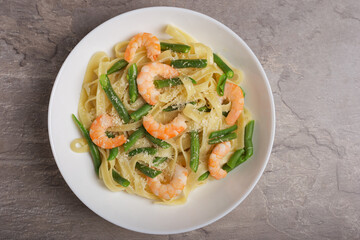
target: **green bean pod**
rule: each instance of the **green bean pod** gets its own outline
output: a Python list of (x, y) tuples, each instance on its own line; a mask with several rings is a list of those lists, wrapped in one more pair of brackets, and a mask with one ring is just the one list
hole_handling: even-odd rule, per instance
[(129, 83), (129, 90), (130, 103), (134, 103), (137, 100), (138, 96), (138, 92), (137, 85), (136, 81), (138, 73), (138, 69), (136, 63), (133, 63), (128, 69), (127, 75), (127, 79)]
[(244, 99), (245, 97), (245, 92), (241, 86), (238, 86), (241, 88)]
[[(110, 149), (109, 155), (107, 160), (110, 161), (115, 159), (118, 154), (119, 150), (119, 148), (117, 147)], [(106, 134), (108, 138), (113, 138), (116, 136), (113, 133), (109, 132), (105, 132), (105, 134)]]
[(169, 148), (171, 145), (165, 141), (154, 137), (145, 130), (145, 129), (144, 127), (145, 135), (145, 136), (148, 140), (164, 149)]
[(148, 147), (144, 147), (142, 148), (138, 148), (131, 151), (130, 151), (128, 155), (130, 156), (134, 156), (141, 153), (146, 153), (150, 155), (153, 155), (157, 153), (157, 149), (156, 148)]
[(106, 134), (108, 138), (115, 138), (115, 135), (113, 133), (106, 131), (105, 134)]
[(100, 77), (100, 83), (108, 98), (118, 113), (119, 115), (125, 123), (129, 123), (130, 119), (130, 117), (125, 107), (120, 99), (115, 92), (112, 87), (109, 79), (107, 75), (103, 74)]
[(253, 154), (253, 146), (252, 139), (254, 127), (254, 120), (251, 121), (246, 124), (245, 128), (245, 132), (244, 137), (245, 142), (244, 143), (244, 147), (245, 153), (243, 153), (237, 161), (235, 166), (232, 168), (227, 164), (225, 164), (222, 168), (228, 172), (229, 172), (234, 169), (241, 164), (250, 158)]
[(234, 169), (230, 167), (226, 164), (225, 163), (222, 167), (223, 171), (224, 170), (228, 173)]
[(212, 110), (206, 106), (201, 106), (203, 107), (198, 108), (198, 111), (203, 112), (209, 112)]
[(221, 130), (215, 131), (210, 133), (209, 138), (210, 139), (218, 137), (223, 136), (234, 131), (239, 127), (236, 124), (228, 128)]
[(136, 168), (137, 169), (145, 175), (151, 178), (155, 178), (158, 175), (162, 173), (162, 171), (159, 171), (151, 168), (145, 165), (138, 162), (137, 162), (135, 166)]
[(116, 72), (121, 70), (127, 66), (128, 64), (128, 62), (126, 60), (122, 59), (118, 61), (114, 64), (112, 66), (107, 72), (108, 76), (109, 75)]
[(119, 148), (117, 147), (113, 148), (112, 148), (109, 153), (108, 159), (106, 160), (109, 160), (107, 161), (114, 160), (118, 154), (119, 150)]
[(171, 62), (171, 66), (175, 68), (205, 68), (207, 65), (207, 60), (205, 59), (179, 59), (177, 60), (172, 60)]
[(144, 136), (145, 132), (145, 129), (142, 127), (140, 127), (140, 128), (131, 134), (124, 145), (123, 144), (124, 148), (124, 151), (128, 151), (136, 142), (139, 139)]
[(215, 144), (231, 140), (237, 138), (237, 134), (235, 132), (231, 132), (233, 133), (230, 133), (226, 135), (220, 137), (214, 138), (208, 141), (208, 144)]
[(121, 176), (118, 172), (113, 169), (112, 170), (112, 176), (115, 182), (119, 183), (121, 186), (125, 187), (129, 186), (130, 182), (126, 179)]
[(227, 76), (225, 73), (221, 75), (218, 81), (216, 90), (219, 96), (223, 96), (224, 95), (224, 91), (227, 78)]
[(87, 141), (90, 151), (90, 153), (92, 157), (93, 163), (95, 170), (96, 174), (99, 175), (99, 168), (101, 164), (100, 152), (99, 151), (97, 147), (92, 141), (89, 135), (89, 133), (87, 129), (86, 130), (82, 123), (78, 120), (74, 114), (72, 114), (72, 116), (73, 120), (80, 130), (82, 134)]
[(161, 51), (171, 50), (171, 51), (184, 53), (188, 53), (190, 51), (191, 47), (187, 45), (181, 44), (176, 44), (170, 43), (160, 42)]
[(191, 131), (190, 134), (190, 168), (195, 172), (198, 170), (199, 160), (200, 144), (199, 135), (198, 131)]
[(252, 120), (248, 122), (245, 128), (244, 140), (245, 150), (244, 159), (246, 159), (245, 161), (253, 155), (253, 144), (252, 140), (254, 128), (254, 120)]
[(232, 168), (234, 168), (236, 165), (239, 159), (243, 154), (245, 151), (244, 149), (240, 149), (236, 151), (232, 154), (232, 155), (227, 163), (228, 166)]
[(184, 105), (189, 104), (195, 105), (196, 103), (197, 102), (192, 102), (194, 101), (183, 104), (179, 104), (181, 105), (177, 104), (171, 105), (161, 111), (167, 112), (174, 111), (179, 109), (183, 107)]
[(150, 110), (151, 110), (153, 106), (149, 104), (145, 103), (147, 104), (142, 105), (139, 109), (134, 112), (130, 114), (131, 119), (134, 119), (132, 120), (137, 121), (141, 119), (142, 117), (147, 115)]
[(198, 181), (203, 181), (208, 178), (208, 177), (210, 174), (210, 172), (208, 171), (204, 173), (200, 176), (199, 175)]
[(223, 111), (222, 114), (224, 117), (227, 117), (230, 111)]
[(188, 77), (194, 85), (198, 83), (193, 79), (194, 78)]
[(214, 53), (213, 56), (214, 57), (214, 61), (219, 67), (227, 76), (228, 78), (232, 78), (234, 75), (234, 73), (232, 69), (221, 59), (218, 55)]
[[(172, 78), (170, 79), (156, 80), (153, 82), (156, 88), (158, 89), (162, 88), (175, 86), (179, 85), (183, 85), (183, 83), (180, 78)], [(193, 78), (189, 77), (188, 77), (194, 85), (195, 84), (197, 83)]]
[(158, 166), (169, 158), (165, 157), (155, 157), (153, 161), (153, 164), (156, 166)]
[(159, 80), (154, 80), (154, 82), (153, 82), (156, 88), (160, 89), (161, 88), (170, 87), (179, 85), (183, 84), (181, 80), (179, 79), (181, 78), (173, 78), (169, 79)]
[(167, 112), (169, 112), (174, 111), (179, 109), (181, 107), (179, 105), (175, 104), (176, 105), (171, 105), (163, 109), (162, 111)]

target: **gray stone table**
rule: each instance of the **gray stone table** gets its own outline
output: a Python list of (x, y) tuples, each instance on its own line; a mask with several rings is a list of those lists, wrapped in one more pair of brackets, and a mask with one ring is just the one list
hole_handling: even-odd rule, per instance
[[(360, 0), (316, 0), (212, 1), (164, 1), (158, 0), (126, 1), (114, 0), (80, 1), (40, 1), (0, 0), (0, 233), (0, 239), (226, 239), (360, 239), (360, 20)], [(247, 42), (263, 64), (273, 90), (276, 106), (277, 126), (275, 142), (270, 161), (258, 185), (243, 203), (222, 219), (204, 228), (187, 233), (167, 236), (152, 236), (133, 232), (116, 226), (102, 219), (86, 207), (69, 189), (57, 168), (50, 149), (47, 131), (47, 112), (49, 97), (55, 77), (62, 63), (71, 50), (89, 31), (109, 18), (133, 9), (159, 5), (183, 7), (195, 10), (208, 15), (226, 24)]]

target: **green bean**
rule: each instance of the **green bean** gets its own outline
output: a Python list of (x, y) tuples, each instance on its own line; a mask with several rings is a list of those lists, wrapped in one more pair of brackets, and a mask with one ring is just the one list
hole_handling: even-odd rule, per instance
[(165, 149), (170, 147), (171, 145), (165, 141), (154, 137), (150, 134), (144, 129), (145, 133), (145, 137), (153, 143), (161, 147), (161, 148), (165, 148)]
[(207, 60), (205, 59), (179, 59), (177, 60), (172, 60), (171, 62), (171, 66), (175, 68), (205, 68), (207, 65)]
[(167, 157), (155, 157), (154, 161), (153, 159), (153, 164), (156, 166), (160, 165), (162, 163), (168, 159)]
[(216, 90), (219, 96), (223, 96), (224, 94), (224, 90), (227, 78), (227, 76), (225, 73), (221, 75), (218, 81)]
[(126, 179), (121, 176), (118, 172), (113, 169), (112, 170), (112, 176), (114, 180), (115, 181), (124, 187), (125, 187), (129, 186), (130, 182)]
[(145, 165), (138, 162), (137, 162), (135, 167), (141, 172), (145, 175), (151, 178), (154, 178), (161, 173), (162, 173), (162, 172), (151, 168)]
[(187, 104), (190, 104), (195, 105), (196, 103), (197, 102), (192, 102), (194, 101), (187, 103), (183, 104), (179, 104), (181, 105), (177, 104), (171, 105), (161, 111), (168, 112), (172, 111), (177, 110)]
[(194, 78), (188, 77), (194, 85), (198, 83), (193, 79)]
[(176, 105), (171, 105), (166, 108), (165, 108), (161, 111), (168, 112), (177, 110), (181, 107), (179, 105), (175, 104)]
[(233, 170), (233, 169), (226, 164), (225, 163), (222, 167), (223, 171), (224, 170), (228, 173)]
[(233, 168), (228, 165), (228, 163), (224, 164), (222, 168), (224, 170), (228, 172), (228, 173), (234, 169), (242, 163), (246, 161), (248, 159), (244, 160), (243, 155), (244, 157), (244, 153), (239, 159), (236, 160), (238, 160)]
[(112, 148), (109, 153), (108, 159), (106, 160), (114, 160), (118, 154), (119, 150), (119, 148), (117, 147), (113, 148)]
[[(198, 108), (198, 111), (205, 112), (210, 112), (211, 110), (209, 107), (205, 106)], [(222, 114), (223, 116), (227, 117), (227, 116), (229, 112), (223, 111)]]
[(99, 168), (101, 164), (100, 152), (99, 151), (97, 147), (92, 141), (89, 135), (89, 133), (87, 129), (86, 130), (82, 123), (78, 120), (74, 114), (72, 114), (72, 116), (73, 120), (80, 130), (82, 134), (87, 141), (90, 151), (90, 153), (92, 157), (93, 163), (95, 170), (96, 174), (99, 175)]
[(247, 140), (252, 140), (252, 139), (254, 128), (255, 121), (253, 120), (250, 121), (246, 124), (245, 129), (244, 139)]
[(232, 168), (227, 164), (225, 164), (222, 168), (228, 172), (229, 172), (234, 169), (241, 164), (250, 158), (253, 154), (253, 147), (252, 138), (254, 127), (254, 120), (251, 120), (245, 127), (245, 131), (244, 138), (245, 142), (244, 143), (244, 147), (245, 153), (241, 155), (239, 159), (237, 160), (236, 165)]
[(113, 133), (109, 132), (106, 131), (105, 134), (106, 134), (108, 138), (115, 138), (115, 135)]
[(222, 114), (224, 117), (227, 117), (230, 111), (223, 111)]
[(203, 106), (199, 108), (198, 107), (198, 111), (205, 112), (209, 112), (212, 110), (206, 106)]
[[(117, 147), (110, 149), (109, 155), (107, 160), (109, 161), (115, 159), (118, 154), (118, 149), (119, 151), (118, 147)], [(106, 134), (108, 138), (113, 138), (116, 136), (113, 133), (109, 132), (105, 132), (105, 134)]]
[[(155, 80), (154, 83), (155, 87), (159, 89), (160, 88), (170, 87), (179, 85), (183, 85), (183, 83), (180, 78), (170, 78), (172, 79)], [(194, 85), (195, 84), (197, 83), (193, 78), (189, 77), (188, 77)]]
[(161, 51), (170, 50), (176, 52), (186, 53), (190, 51), (191, 47), (187, 45), (181, 44), (174, 44), (170, 43), (160, 42), (161, 50)]
[(131, 119), (135, 120), (133, 121), (137, 121), (140, 120), (144, 115), (145, 117), (152, 108), (152, 105), (145, 103), (147, 104), (141, 105), (143, 106), (139, 108), (139, 109), (134, 112), (130, 114)]
[(190, 134), (190, 168), (195, 172), (197, 171), (199, 163), (199, 152), (200, 150), (199, 135), (198, 131), (191, 131)]
[(228, 166), (232, 168), (234, 168), (237, 163), (238, 159), (242, 156), (245, 151), (244, 149), (240, 149), (236, 151), (232, 154), (232, 155), (227, 163)]
[(145, 133), (145, 129), (142, 127), (140, 127), (140, 128), (131, 134), (124, 145), (123, 144), (124, 148), (124, 151), (128, 151), (136, 142), (139, 138), (143, 137)]
[(128, 155), (130, 156), (134, 156), (140, 153), (146, 153), (150, 155), (153, 155), (157, 153), (157, 149), (155, 148), (149, 147), (145, 147), (143, 148), (138, 148), (131, 151), (130, 151)]
[(244, 99), (246, 94), (245, 93), (245, 92), (241, 86), (240, 87), (242, 91)]
[(118, 61), (114, 64), (112, 66), (107, 72), (108, 76), (109, 75), (118, 71), (119, 71), (128, 65), (128, 62), (126, 60), (122, 59)]
[(214, 59), (214, 61), (219, 67), (227, 76), (228, 78), (232, 78), (234, 74), (233, 70), (225, 63), (223, 61), (218, 55), (214, 53), (213, 55)]
[(198, 83), (193, 79), (194, 78), (189, 77), (188, 77), (190, 80), (194, 85)]
[(237, 138), (237, 134), (235, 132), (231, 132), (233, 133), (230, 133), (226, 135), (220, 137), (214, 138), (208, 141), (208, 144), (215, 144), (231, 140)]
[(223, 136), (231, 132), (235, 131), (238, 127), (237, 125), (234, 125), (228, 128), (216, 131), (210, 133), (209, 138), (209, 139), (218, 137)]
[(109, 79), (107, 75), (103, 74), (100, 77), (100, 83), (108, 98), (120, 116), (125, 123), (129, 123), (130, 119), (130, 117), (125, 107), (120, 99), (115, 92), (112, 87)]
[(130, 102), (133, 103), (137, 100), (138, 96), (138, 92), (136, 80), (137, 79), (138, 71), (136, 63), (133, 63), (128, 69), (127, 75), (127, 79), (129, 83), (129, 92)]
[(252, 139), (254, 128), (254, 120), (252, 120), (248, 122), (245, 128), (244, 141), (245, 149), (245, 153), (244, 158), (246, 159), (250, 158), (253, 154), (253, 146)]
[(155, 87), (159, 89), (159, 88), (170, 87), (179, 85), (183, 84), (181, 80), (179, 79), (181, 78), (172, 78), (170, 79), (158, 80), (154, 80), (154, 83)]
[(210, 174), (210, 172), (208, 171), (204, 173), (200, 176), (199, 175), (198, 181), (202, 181), (206, 179), (207, 179)]

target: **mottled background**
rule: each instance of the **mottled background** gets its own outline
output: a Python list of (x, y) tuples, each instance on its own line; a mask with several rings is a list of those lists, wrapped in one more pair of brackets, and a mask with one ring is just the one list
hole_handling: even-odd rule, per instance
[(109, 18), (133, 9), (151, 6), (174, 6), (192, 9), (211, 16), (228, 26), (247, 42), (263, 64), (271, 85), (276, 105), (277, 127), (274, 148), (268, 165), (258, 185), (244, 202), (228, 215), (207, 227), (187, 233), (168, 236), (150, 236), (161, 239), (360, 239), (360, 158), (360, 4), (359, 0), (323, 0), (223, 1), (160, 1), (156, 0), (130, 1), (80, 1), (12, 1), (0, 0), (0, 201), (0, 238), (9, 239), (148, 239), (149, 235), (137, 233), (120, 228), (102, 219), (82, 204), (65, 183), (57, 168), (50, 149), (47, 131), (47, 111), (50, 92), (57, 73), (66, 57), (75, 45), (91, 30)]

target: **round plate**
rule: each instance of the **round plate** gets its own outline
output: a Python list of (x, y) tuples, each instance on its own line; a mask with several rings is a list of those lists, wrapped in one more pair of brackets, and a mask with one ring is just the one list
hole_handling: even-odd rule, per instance
[[(228, 28), (219, 22), (205, 15), (189, 10), (170, 7), (153, 7), (131, 11), (113, 18), (98, 26), (79, 42), (69, 55), (60, 70), (54, 84), (49, 104), (48, 121), (49, 137), (53, 154), (62, 175), (69, 186), (79, 199), (88, 207), (101, 217), (119, 226), (135, 231), (154, 234), (169, 234), (185, 232), (205, 226), (223, 217), (242, 202), (255, 186), (264, 170), (270, 155), (274, 137), (275, 127), (275, 115), (273, 97), (266, 75), (257, 58), (243, 40)], [(170, 38), (163, 32), (167, 24), (173, 24), (180, 28), (228, 59), (230, 63), (243, 70), (245, 78), (243, 86), (246, 92), (246, 106), (252, 111), (255, 122), (255, 130), (253, 139), (255, 151), (253, 157), (233, 171), (223, 180), (211, 181), (191, 192), (186, 204), (178, 206), (166, 206), (153, 203), (149, 200), (122, 192), (111, 192), (106, 187), (95, 175), (90, 155), (86, 153), (80, 154), (72, 152), (70, 148), (70, 142), (74, 139), (80, 137), (80, 132), (72, 121), (71, 114), (77, 114), (78, 103), (83, 79), (88, 61), (95, 52), (104, 51), (113, 56), (113, 47), (117, 42), (127, 40), (139, 32), (149, 32), (161, 38)]]

